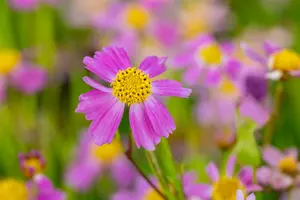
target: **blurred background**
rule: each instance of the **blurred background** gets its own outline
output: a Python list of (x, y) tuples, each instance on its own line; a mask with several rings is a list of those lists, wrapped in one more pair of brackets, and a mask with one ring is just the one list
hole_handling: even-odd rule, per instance
[[(246, 42), (260, 53), (262, 43), (267, 39), (283, 47), (290, 47), (300, 52), (300, 0), (294, 0), (157, 0), (8, 0), (0, 0), (0, 72), (0, 149), (0, 178), (10, 177), (25, 180), (19, 165), (18, 154), (36, 150), (40, 151), (46, 161), (45, 173), (53, 182), (55, 186), (65, 191), (69, 199), (90, 199), (107, 200), (120, 188), (118, 182), (111, 173), (102, 173), (111, 170), (110, 164), (105, 163), (106, 168), (97, 173), (97, 178), (82, 188), (79, 184), (70, 183), (68, 176), (73, 165), (80, 163), (81, 158), (78, 152), (81, 147), (81, 141), (89, 124), (82, 114), (75, 113), (78, 102), (79, 95), (91, 89), (82, 81), (82, 77), (89, 74), (82, 62), (83, 56), (91, 56), (105, 46), (115, 45), (124, 47), (133, 61), (137, 66), (147, 55), (168, 56), (168, 71), (164, 76), (182, 81), (183, 69), (172, 64), (172, 60), (183, 48), (186, 42), (202, 34), (211, 34), (220, 42), (231, 42), (237, 46), (242, 42)], [(188, 99), (164, 99), (177, 124), (177, 129), (169, 140), (174, 159), (179, 163), (184, 163), (185, 169), (196, 171), (201, 180), (208, 180), (204, 168), (211, 159), (222, 164), (226, 150), (235, 144), (235, 131), (230, 121), (219, 119), (221, 112), (227, 112), (219, 108), (219, 98), (212, 98), (210, 89), (200, 85), (193, 89), (192, 97)], [(293, 79), (284, 83), (283, 103), (279, 112), (272, 143), (281, 148), (293, 146), (300, 147), (300, 125), (299, 121), (300, 105), (299, 80)], [(128, 119), (125, 113), (119, 129), (120, 135), (126, 140), (130, 131)], [(135, 150), (135, 157), (146, 172), (150, 172), (143, 150)], [(100, 157), (110, 160), (117, 150), (105, 149)], [(246, 63), (253, 64), (237, 49), (234, 54)], [(274, 88), (270, 83), (270, 96)]]

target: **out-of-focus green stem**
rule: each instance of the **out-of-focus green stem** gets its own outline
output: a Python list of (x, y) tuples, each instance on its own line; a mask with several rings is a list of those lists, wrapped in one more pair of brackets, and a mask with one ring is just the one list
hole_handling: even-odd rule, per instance
[(13, 30), (11, 19), (11, 13), (9, 7), (8, 9), (7, 1), (5, 0), (1, 0), (0, 3), (0, 25), (1, 29), (0, 34), (0, 48), (16, 48), (15, 38), (14, 40), (14, 38), (15, 34)]
[(274, 133), (274, 130), (275, 122), (279, 113), (280, 108), (282, 100), (284, 87), (283, 88), (283, 84), (281, 81), (277, 83), (275, 91), (274, 99), (274, 103), (273, 110), (271, 114), (270, 119), (268, 123), (267, 128), (264, 139), (264, 145), (267, 145), (271, 143), (272, 137)]

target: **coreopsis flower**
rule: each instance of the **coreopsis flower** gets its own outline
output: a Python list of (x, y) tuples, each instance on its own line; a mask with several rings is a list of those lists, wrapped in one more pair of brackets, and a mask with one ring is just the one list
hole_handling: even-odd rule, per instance
[(255, 51), (248, 47), (247, 43), (242, 43), (242, 48), (243, 48), (246, 55), (250, 58), (262, 65), (268, 71), (267, 76), (267, 78), (274, 80), (278, 80), (289, 76), (298, 76), (300, 71), (300, 55), (296, 52), (292, 50), (288, 49), (280, 48), (273, 44), (269, 42), (265, 42), (263, 47), (265, 52), (265, 56), (257, 53)]
[(23, 153), (19, 154), (19, 161), (21, 169), (23, 173), (27, 178), (31, 178), (35, 175), (38, 174), (42, 174), (44, 171), (46, 164), (44, 157), (42, 156), (40, 152), (36, 151), (31, 151), (31, 152), (24, 154)]
[(175, 124), (167, 109), (155, 96), (174, 96), (186, 98), (190, 95), (192, 89), (183, 88), (181, 83), (173, 80), (152, 80), (152, 78), (162, 74), (166, 69), (165, 63), (166, 57), (149, 56), (140, 64), (139, 68), (135, 67), (130, 61), (124, 49), (116, 47), (105, 47), (102, 52), (96, 52), (93, 58), (88, 56), (83, 59), (87, 69), (92, 72), (105, 81), (110, 83), (111, 88), (107, 88), (89, 77), (84, 77), (84, 81), (94, 89), (80, 96), (78, 106), (75, 112), (80, 112), (85, 114), (87, 120), (91, 120), (92, 122), (88, 131), (93, 137), (96, 144), (101, 145), (112, 142), (121, 120), (126, 103), (130, 108), (129, 113), (130, 126), (132, 130), (133, 137), (138, 148), (143, 147), (148, 150), (155, 150), (155, 145), (160, 142), (161, 137), (168, 137), (175, 129)]
[(0, 49), (0, 58), (2, 61), (0, 64), (0, 102), (4, 100), (6, 95), (6, 91), (7, 85), (11, 85), (15, 88), (26, 94), (30, 95), (35, 93), (41, 90), (45, 85), (47, 80), (47, 76), (46, 71), (41, 68), (28, 63), (22, 61), (21, 53), (13, 49)]
[(8, 179), (1, 179), (0, 182), (0, 199), (11, 200), (28, 200), (29, 198), (29, 192), (25, 182), (23, 181), (11, 178), (6, 178)]
[(282, 190), (286, 189), (290, 187), (295, 183), (294, 179), (296, 174), (300, 171), (300, 165), (298, 159), (298, 153), (296, 149), (288, 149), (287, 151), (283, 152), (274, 147), (268, 146), (263, 149), (263, 157), (264, 161), (268, 164), (268, 166), (264, 166), (258, 169), (257, 174), (258, 181), (263, 185), (268, 186), (276, 190)]
[(194, 184), (193, 187), (188, 188), (189, 193), (199, 197), (199, 198), (206, 199), (220, 200), (226, 199), (235, 200), (237, 197), (237, 190), (241, 190), (243, 193), (247, 194), (252, 192), (261, 190), (260, 186), (253, 183), (253, 172), (251, 167), (245, 167), (241, 169), (237, 176), (234, 172), (236, 158), (235, 156), (231, 156), (228, 161), (226, 168), (226, 172), (222, 177), (218, 169), (214, 163), (209, 164), (206, 170), (211, 179), (212, 184), (204, 184), (202, 183)]
[(80, 144), (76, 157), (75, 161), (71, 164), (66, 173), (66, 181), (70, 186), (74, 188), (82, 191), (87, 189), (100, 177), (108, 170), (110, 170), (113, 178), (118, 184), (120, 186), (127, 186), (131, 185), (135, 176), (135, 172), (133, 167), (124, 155), (122, 151), (122, 147), (120, 142), (116, 140), (113, 140), (112, 143), (101, 146), (97, 146), (93, 141), (92, 137), (87, 132), (83, 134), (81, 139)]
[(174, 58), (173, 63), (176, 67), (186, 67), (186, 70), (183, 76), (184, 81), (191, 85), (194, 85), (200, 82), (202, 78), (206, 86), (207, 85), (214, 85), (218, 84), (221, 80), (223, 72), (228, 72), (228, 76), (234, 76), (236, 71), (235, 67), (236, 68), (240, 68), (239, 64), (233, 63), (229, 65), (228, 62), (233, 62), (230, 56), (233, 51), (233, 46), (227, 43), (219, 44), (212, 36), (208, 35), (201, 35), (195, 39), (185, 44), (183, 48), (183, 52)]

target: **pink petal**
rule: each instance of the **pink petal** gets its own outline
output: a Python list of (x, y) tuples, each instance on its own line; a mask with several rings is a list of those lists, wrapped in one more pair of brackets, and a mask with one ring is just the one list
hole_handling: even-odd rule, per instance
[(210, 86), (215, 86), (220, 83), (222, 75), (221, 72), (221, 68), (219, 67), (215, 67), (208, 69), (206, 74), (205, 81), (205, 85)]
[(246, 199), (247, 200), (255, 200), (256, 198), (254, 194), (253, 193), (249, 195)]
[(270, 166), (277, 167), (279, 162), (282, 158), (284, 156), (277, 148), (270, 146), (263, 148), (263, 157), (264, 161), (268, 163)]
[(0, 76), (0, 104), (3, 102), (6, 97), (6, 90), (7, 86), (6, 79), (4, 77)]
[(83, 79), (85, 83), (94, 88), (103, 92), (106, 92), (111, 93), (112, 91), (112, 89), (110, 88), (108, 88), (104, 86), (92, 79), (86, 76)]
[(130, 106), (129, 116), (130, 120), (130, 125), (135, 142), (138, 148), (143, 147), (148, 150), (155, 150), (155, 144), (159, 143), (160, 137), (158, 137), (154, 134), (155, 132), (152, 127), (147, 115), (144, 107), (143, 104), (134, 104)]
[(173, 80), (157, 80), (152, 83), (152, 92), (155, 94), (163, 96), (175, 96), (179, 97), (186, 98), (192, 93), (191, 89), (185, 88), (182, 87), (181, 83)]
[(86, 114), (86, 119), (89, 120), (93, 120), (97, 118), (98, 114), (105, 111), (105, 108), (108, 108), (114, 104), (116, 100), (116, 98), (109, 93), (105, 93), (98, 90), (93, 90), (79, 96), (80, 100), (77, 109), (76, 107), (76, 112), (82, 113)]
[(259, 64), (265, 65), (267, 61), (266, 58), (265, 58), (259, 54), (254, 51), (254, 50), (249, 47), (247, 43), (242, 43), (241, 46), (245, 54), (251, 59), (255, 61), (261, 63)]
[(219, 179), (219, 171), (215, 164), (212, 162), (211, 162), (206, 169), (206, 171), (213, 182), (217, 182)]
[(254, 184), (246, 186), (246, 189), (247, 193), (256, 192), (262, 191), (262, 187), (261, 186), (256, 184)]
[(232, 156), (230, 156), (227, 163), (226, 170), (226, 175), (230, 177), (233, 176), (234, 172), (234, 170), (236, 163), (236, 156), (234, 155)]
[(194, 85), (198, 83), (199, 81), (200, 83), (200, 79), (202, 71), (198, 66), (190, 66), (192, 67), (188, 67), (185, 71), (183, 75), (183, 80), (186, 84), (190, 85)]
[(212, 186), (208, 184), (195, 184), (187, 186), (184, 189), (185, 194), (190, 197), (193, 196), (195, 196), (206, 199), (210, 199), (212, 194)]
[(244, 200), (244, 195), (243, 191), (239, 190), (237, 190), (236, 195), (236, 200)]
[(159, 137), (168, 137), (176, 128), (174, 121), (172, 117), (165, 106), (162, 104), (152, 96), (150, 96), (144, 103), (144, 109), (146, 116), (145, 116), (148, 123), (151, 127), (151, 129), (149, 129), (153, 131), (153, 134), (155, 134)]
[(94, 140), (97, 145), (102, 145), (106, 143), (111, 143), (117, 130), (123, 115), (125, 104), (121, 102), (117, 99), (116, 99), (112, 101), (112, 104), (108, 105), (107, 106), (102, 109), (104, 110), (99, 111), (97, 118), (92, 122), (90, 126), (89, 131), (93, 136)]
[(280, 50), (280, 47), (277, 46), (269, 41), (265, 41), (263, 45), (263, 46), (266, 53), (266, 57), (267, 55), (268, 57), (272, 55), (274, 53)]
[(166, 68), (165, 63), (167, 59), (166, 57), (162, 57), (160, 58), (156, 56), (149, 56), (144, 59), (140, 65), (139, 69), (143, 70), (145, 73), (149, 74), (149, 75), (151, 78), (159, 75), (166, 71)]
[(103, 48), (103, 52), (96, 52), (93, 58), (89, 57), (85, 57), (83, 61), (83, 62), (88, 70), (94, 73), (102, 79), (108, 82), (112, 82), (115, 76), (118, 72), (120, 70), (126, 69), (127, 68), (131, 66), (131, 64), (127, 54), (123, 48), (111, 47), (105, 47), (107, 48)]
[(253, 98), (251, 97), (245, 97), (241, 103), (240, 108), (240, 112), (241, 116), (248, 117), (255, 121), (259, 126), (263, 126), (269, 119), (270, 115), (269, 111)]
[(298, 152), (297, 148), (291, 148), (287, 149), (284, 153), (286, 155), (291, 156), (296, 160), (298, 160)]
[(273, 170), (271, 168), (267, 167), (262, 167), (258, 168), (256, 173), (257, 177), (257, 180), (259, 184), (264, 185), (268, 185), (273, 174)]

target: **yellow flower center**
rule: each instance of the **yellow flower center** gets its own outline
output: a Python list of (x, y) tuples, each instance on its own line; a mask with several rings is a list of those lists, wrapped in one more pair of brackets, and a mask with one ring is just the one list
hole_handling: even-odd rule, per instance
[(137, 103), (140, 103), (146, 100), (151, 94), (151, 80), (149, 76), (142, 71), (134, 67), (130, 68), (125, 69), (127, 70), (120, 70), (117, 74), (115, 79), (111, 84), (113, 91), (113, 95), (119, 99), (120, 101), (129, 105)]
[(143, 199), (144, 200), (163, 200), (163, 199), (155, 190), (151, 188), (150, 190), (149, 188), (149, 190), (145, 195)]
[(221, 82), (220, 89), (220, 91), (224, 94), (231, 96), (234, 96), (238, 94), (238, 89), (232, 81), (226, 78)]
[[(35, 174), (39, 174), (43, 172), (45, 167), (43, 163), (41, 163), (40, 159), (36, 157), (31, 157), (27, 159), (24, 162), (24, 175), (28, 177), (30, 177), (34, 175)], [(33, 175), (31, 169), (34, 169), (34, 173)]]
[(27, 188), (24, 182), (12, 179), (6, 179), (0, 181), (0, 199), (7, 200), (27, 200), (28, 198), (28, 193)]
[(286, 72), (288, 72), (300, 69), (300, 55), (295, 52), (290, 50), (284, 49), (280, 51), (273, 54), (270, 59), (269, 62), (269, 68), (273, 69), (274, 70), (278, 70)]
[(285, 157), (280, 160), (278, 165), (281, 171), (287, 173), (291, 173), (291, 174), (296, 172), (297, 170), (297, 162), (295, 158), (291, 156), (287, 156)]
[(10, 72), (20, 61), (21, 57), (21, 54), (17, 51), (13, 49), (4, 49), (0, 50), (0, 74), (6, 74)]
[(92, 145), (91, 152), (94, 157), (99, 160), (105, 163), (109, 163), (121, 154), (122, 150), (122, 148), (120, 142), (116, 140), (113, 140), (112, 143), (108, 144), (105, 144), (101, 146), (97, 146), (97, 145), (93, 143)]
[(204, 32), (205, 29), (206, 31), (206, 27), (205, 26), (201, 21), (197, 20), (192, 20), (187, 22), (186, 21), (184, 32), (184, 37), (187, 39), (191, 39), (199, 35), (199, 33)]
[(239, 189), (243, 191), (245, 191), (244, 187), (240, 181), (236, 178), (232, 177), (223, 177), (219, 179), (219, 181), (214, 184), (213, 187), (212, 199), (215, 200), (236, 200), (236, 193)]
[(222, 52), (218, 44), (212, 44), (207, 46), (203, 48), (200, 48), (199, 51), (199, 55), (202, 61), (203, 60), (206, 64), (213, 65), (217, 65), (221, 63), (222, 59)]
[(137, 29), (141, 29), (145, 27), (148, 24), (150, 16), (146, 9), (138, 5), (132, 5), (128, 7), (126, 14), (127, 23), (132, 27)]

